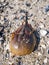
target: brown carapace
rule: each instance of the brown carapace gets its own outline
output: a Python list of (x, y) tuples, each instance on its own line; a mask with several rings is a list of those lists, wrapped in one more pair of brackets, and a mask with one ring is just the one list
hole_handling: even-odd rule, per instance
[[(20, 56), (24, 55), (29, 54), (33, 51), (36, 44), (36, 38), (33, 32), (34, 32), (34, 30), (31, 25), (32, 24), (28, 24), (27, 20), (27, 16), (26, 19), (26, 23), (20, 26), (15, 32), (11, 33), (10, 39), (11, 37), (10, 46), (10, 50), (12, 54)], [(27, 14), (26, 13), (26, 15), (27, 15)]]

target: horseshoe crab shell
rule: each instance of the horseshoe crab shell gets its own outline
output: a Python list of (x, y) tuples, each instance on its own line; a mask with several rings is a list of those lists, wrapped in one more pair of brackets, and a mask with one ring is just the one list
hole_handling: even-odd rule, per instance
[(36, 44), (36, 38), (33, 32), (34, 32), (34, 30), (30, 24), (25, 25), (27, 24), (23, 25), (21, 25), (15, 32), (11, 33), (10, 39), (11, 37), (10, 46), (10, 50), (12, 54), (20, 56), (24, 55), (29, 54), (33, 51)]

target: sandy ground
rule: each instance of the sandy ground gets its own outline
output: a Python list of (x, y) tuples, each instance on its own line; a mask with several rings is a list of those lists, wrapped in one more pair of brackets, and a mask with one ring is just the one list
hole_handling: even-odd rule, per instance
[(38, 47), (35, 51), (28, 55), (22, 56), (21, 62), (23, 62), (20, 64), (25, 65), (49, 65), (49, 0), (0, 0), (0, 65), (12, 65), (13, 62), (15, 64), (13, 65), (17, 65), (18, 60), (17, 57), (18, 56), (12, 57), (12, 56), (10, 52), (7, 53), (7, 48), (9, 52), (9, 44), (10, 34), (14, 31), (21, 25), (22, 25), (22, 21), (23, 23), (25, 19), (25, 13), (27, 10), (28, 14), (28, 23), (30, 23), (34, 29), (36, 29), (38, 31), (39, 35), (36, 34), (37, 38), (39, 39), (40, 38)]

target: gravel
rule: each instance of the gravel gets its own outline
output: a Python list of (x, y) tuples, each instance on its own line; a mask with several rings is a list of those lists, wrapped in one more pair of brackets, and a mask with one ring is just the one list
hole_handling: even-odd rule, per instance
[(48, 33), (47, 32), (46, 30), (42, 30), (41, 28), (40, 33), (41, 34), (39, 35), (44, 36)]

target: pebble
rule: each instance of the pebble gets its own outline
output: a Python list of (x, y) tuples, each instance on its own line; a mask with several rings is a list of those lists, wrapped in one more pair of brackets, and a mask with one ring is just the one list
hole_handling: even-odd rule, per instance
[(48, 12), (49, 10), (49, 6), (48, 4), (45, 8), (45, 12)]
[(42, 48), (46, 49), (45, 48), (47, 47), (43, 44), (41, 44)]
[(47, 41), (48, 46), (49, 45), (49, 41)]
[(9, 6), (10, 9), (13, 9), (13, 6)]
[(4, 16), (4, 21), (7, 22), (8, 21)]
[(29, 7), (31, 6), (31, 4), (26, 2), (26, 6)]
[(5, 17), (1, 16), (1, 20), (4, 20), (4, 18)]
[(48, 49), (48, 53), (49, 55), (49, 51)]
[(47, 33), (47, 31), (43, 29), (41, 29), (40, 32), (40, 36), (45, 36)]
[(44, 63), (47, 63), (47, 58), (45, 58), (44, 61)]
[(40, 62), (37, 60), (36, 59), (35, 65), (40, 65), (38, 63)]
[(39, 52), (38, 51), (38, 56), (42, 56), (43, 55)]
[(24, 16), (20, 16), (22, 17), (19, 17), (19, 21), (20, 20), (24, 19)]
[(14, 29), (12, 29), (11, 28), (10, 33), (14, 32)]
[(0, 33), (2, 31), (3, 33), (3, 28), (5, 27), (1, 26), (0, 27)]
[(47, 13), (47, 16), (49, 16), (49, 10)]
[(44, 26), (41, 22), (39, 25), (40, 28), (44, 28)]
[(7, 44), (5, 50), (9, 49), (9, 44)]
[(9, 61), (8, 64), (11, 65), (12, 65), (13, 62)]
[(0, 37), (0, 41), (3, 40), (3, 37)]
[(47, 54), (49, 54), (49, 48), (48, 46), (46, 52), (47, 50)]
[(24, 9), (22, 10), (21, 8), (20, 13), (26, 13)]

